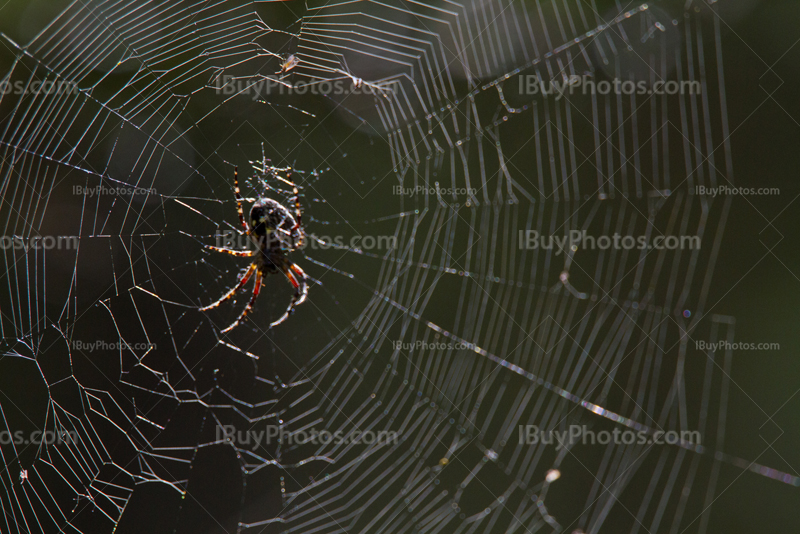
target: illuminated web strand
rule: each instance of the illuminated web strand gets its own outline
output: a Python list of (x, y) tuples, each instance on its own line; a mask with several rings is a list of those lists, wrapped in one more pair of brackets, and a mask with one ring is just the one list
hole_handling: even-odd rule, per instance
[[(423, 322), (434, 331), (448, 338), (463, 344), (474, 352), (558, 395), (581, 406), (591, 412), (602, 417), (641, 432), (645, 432), (651, 435), (658, 431), (652, 428), (585, 400), (570, 392), (535, 375), (516, 365), (501, 358), (462, 338), (461, 338), (418, 316), (413, 317)], [(714, 458), (778, 481), (794, 486), (800, 487), (800, 477), (771, 468), (719, 451), (710, 451), (704, 446), (681, 439), (675, 445), (699, 454), (713, 454)], [(396, 302), (392, 304), (401, 307)]]

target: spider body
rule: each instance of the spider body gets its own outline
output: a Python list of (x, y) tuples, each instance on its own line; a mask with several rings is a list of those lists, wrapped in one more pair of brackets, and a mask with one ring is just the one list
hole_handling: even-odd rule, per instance
[(272, 272), (276, 272), (286, 254), (297, 248), (302, 242), (302, 235), (294, 217), (288, 209), (273, 199), (267, 198), (261, 198), (253, 206), (250, 213), (249, 228), (250, 235), (261, 253), (258, 261), (262, 263), (264, 268)]
[(274, 199), (262, 198), (254, 203), (249, 214), (249, 221), (245, 221), (238, 181), (238, 168), (234, 174), (234, 190), (237, 202), (237, 212), (243, 229), (240, 233), (248, 237), (249, 242), (253, 243), (255, 250), (235, 250), (207, 245), (206, 248), (236, 256), (253, 258), (250, 266), (240, 275), (239, 282), (217, 301), (199, 309), (203, 311), (213, 309), (234, 296), (249, 280), (255, 274), (255, 278), (251, 300), (235, 322), (222, 331), (223, 333), (231, 330), (239, 324), (251, 310), (259, 294), (263, 278), (271, 274), (283, 273), (296, 291), (288, 308), (279, 319), (271, 323), (270, 327), (276, 326), (285, 320), (307, 297), (307, 278), (303, 270), (288, 258), (288, 254), (303, 245), (305, 235), (301, 225), (301, 212), (297, 187), (287, 179), (276, 177), (293, 187), (295, 209), (294, 213)]

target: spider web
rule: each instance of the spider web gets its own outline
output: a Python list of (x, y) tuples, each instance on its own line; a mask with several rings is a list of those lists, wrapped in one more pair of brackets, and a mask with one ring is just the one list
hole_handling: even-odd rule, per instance
[[(76, 237), (74, 248), (6, 248), (1, 300), (0, 430), (68, 432), (73, 440), (47, 445), (0, 444), (2, 532), (631, 532), (706, 532), (722, 467), (734, 467), (797, 486), (798, 478), (726, 453), (724, 443), (731, 351), (695, 351), (691, 340), (733, 341), (734, 318), (705, 312), (730, 200), (693, 196), (694, 187), (733, 183), (720, 31), (712, 3), (524, 2), (144, 2), (75, 1), (27, 44), (2, 36), (11, 64), (2, 80), (29, 89), (45, 80), (70, 91), (3, 95), (0, 139), (4, 234), (26, 242), (39, 236)], [(312, 245), (289, 256), (309, 274), (309, 298), (282, 326), (266, 328), (287, 307), (292, 291), (280, 276), (268, 277), (254, 311), (241, 327), (221, 335), (250, 297), (247, 291), (209, 314), (197, 311), (232, 288), (247, 262), (205, 249), (238, 225), (232, 186), (233, 166), (239, 166), (245, 197), (290, 200), (291, 192), (269, 169), (289, 169), (300, 190), (304, 229)], [(525, 229), (553, 235), (584, 230), (596, 235), (696, 235), (703, 245), (696, 250), (533, 250), (517, 246)], [(665, 96), (606, 94), (526, 95), (519, 91), (520, 76), (550, 81), (578, 75), (595, 79), (700, 81), (700, 93)], [(596, 430), (699, 431), (701, 443), (570, 445), (520, 444), (520, 424), (561, 431), (574, 423)], [(250, 430), (269, 426), (285, 431), (396, 432), (396, 442), (300, 444), (287, 440), (254, 446), (220, 438), (219, 428)], [(392, 236), (395, 246), (382, 250), (354, 245), (356, 236)], [(101, 186), (103, 194), (75, 193)]]

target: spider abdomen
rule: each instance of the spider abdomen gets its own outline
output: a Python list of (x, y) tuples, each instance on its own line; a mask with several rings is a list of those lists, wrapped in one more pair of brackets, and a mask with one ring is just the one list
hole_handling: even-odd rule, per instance
[(265, 235), (271, 231), (279, 228), (289, 233), (295, 225), (295, 218), (288, 209), (273, 199), (266, 198), (262, 198), (255, 203), (251, 209), (250, 216), (250, 226), (254, 235), (259, 236)]

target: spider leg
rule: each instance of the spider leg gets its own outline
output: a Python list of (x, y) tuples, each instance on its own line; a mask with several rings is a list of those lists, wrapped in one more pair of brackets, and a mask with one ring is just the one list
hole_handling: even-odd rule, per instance
[(296, 291), (296, 295), (299, 295), (299, 299), (293, 302), (293, 307), (302, 304), (306, 300), (308, 293), (307, 275), (305, 273), (298, 265), (290, 262), (288, 266), (296, 275), (295, 281), (299, 280), (299, 284), (294, 284)]
[(297, 187), (294, 183), (290, 181), (293, 189), (293, 196), (295, 205), (296, 219), (296, 223), (293, 229), (294, 230), (302, 226), (302, 214), (301, 207), (299, 199), (299, 191)]
[(207, 245), (205, 245), (205, 248), (219, 252), (226, 253), (238, 257), (252, 257), (256, 252), (252, 250), (245, 250), (241, 251)]
[(302, 213), (299, 198), (299, 191), (296, 185), (289, 178), (291, 178), (291, 172), (286, 179), (282, 178), (276, 175), (277, 178), (287, 184), (292, 186), (293, 190), (293, 196), (295, 207), (295, 224), (289, 232), (292, 235), (299, 230), (299, 239), (293, 243), (293, 248), (297, 248), (303, 245), (304, 239), (304, 234), (302, 228)]
[(250, 230), (245, 220), (242, 204), (243, 200), (241, 196), (240, 188), (238, 182), (238, 165), (234, 170), (234, 190), (237, 203), (237, 211), (240, 222), (246, 234), (250, 234)]
[(225, 333), (231, 330), (240, 324), (242, 321), (252, 309), (259, 294), (262, 283), (262, 274), (260, 270), (258, 270), (255, 282), (251, 299), (238, 318), (228, 327), (221, 331), (221, 333)]
[(220, 299), (209, 305), (199, 308), (200, 311), (206, 311), (215, 308), (235, 295), (235, 293), (245, 285), (256, 269), (256, 264), (251, 264), (238, 283), (223, 296)]
[(295, 293), (289, 306), (282, 316), (278, 319), (270, 324), (270, 327), (277, 326), (287, 319), (294, 311), (295, 307), (302, 303), (306, 300), (308, 291), (307, 278), (303, 270), (298, 266), (293, 263), (289, 262), (287, 266), (284, 266), (283, 271), (289, 281), (295, 289)]

